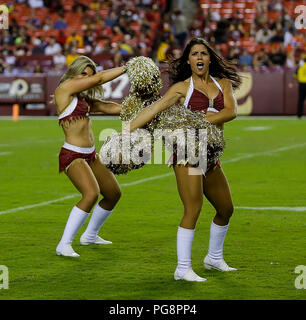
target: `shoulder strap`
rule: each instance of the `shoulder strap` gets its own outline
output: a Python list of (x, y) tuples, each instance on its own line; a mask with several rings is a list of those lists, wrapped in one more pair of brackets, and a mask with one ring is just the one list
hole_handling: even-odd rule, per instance
[(223, 91), (220, 85), (216, 79), (214, 79), (210, 74), (210, 78), (214, 81), (215, 84), (222, 93), (223, 93)]
[(190, 82), (190, 83), (188, 91), (184, 102), (184, 106), (188, 107), (189, 101), (192, 95), (194, 88), (194, 86), (192, 77), (191, 75)]

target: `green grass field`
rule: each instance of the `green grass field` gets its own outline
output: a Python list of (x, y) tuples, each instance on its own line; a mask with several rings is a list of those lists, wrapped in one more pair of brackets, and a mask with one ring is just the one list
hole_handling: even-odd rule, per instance
[[(205, 200), (196, 229), (192, 252), (193, 270), (209, 280), (203, 283), (174, 282), (173, 275), (176, 265), (176, 233), (183, 211), (172, 170), (165, 165), (151, 165), (117, 178), (122, 187), (122, 198), (100, 233), (105, 239), (112, 240), (114, 244), (107, 246), (80, 246), (79, 239), (87, 224), (88, 220), (76, 236), (73, 247), (81, 256), (76, 259), (55, 256), (55, 248), (61, 236), (70, 211), (80, 197), (65, 175), (58, 175), (58, 153), (63, 143), (63, 135), (55, 119), (43, 120), (21, 120), (17, 123), (7, 120), (0, 120), (0, 264), (9, 267), (9, 289), (0, 289), (0, 299), (41, 299), (162, 300), (259, 299), (270, 300), (275, 299), (306, 300), (306, 289), (296, 289), (295, 280), (298, 275), (294, 272), (297, 265), (306, 265), (306, 121), (293, 119), (253, 119), (243, 118), (227, 123), (225, 133), (227, 146), (221, 161), (231, 187), (234, 203), (236, 207), (224, 245), (224, 256), (229, 265), (239, 268), (237, 272), (227, 273), (205, 270), (201, 262), (208, 251), (209, 229), (214, 213), (212, 206)], [(99, 133), (106, 128), (122, 129), (120, 121), (93, 119), (93, 125), (97, 149), (100, 150)]]

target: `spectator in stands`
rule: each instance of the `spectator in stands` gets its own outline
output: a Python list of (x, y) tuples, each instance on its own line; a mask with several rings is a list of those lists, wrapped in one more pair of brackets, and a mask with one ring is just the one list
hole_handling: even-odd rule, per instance
[(9, 55), (5, 56), (4, 60), (5, 58), (5, 64), (9, 66), (10, 65), (15, 65), (16, 63), (16, 56), (15, 56), (13, 51), (11, 49), (10, 51), (9, 49), (8, 54)]
[(221, 21), (221, 17), (219, 13), (216, 11), (215, 11), (210, 7), (209, 6), (207, 17), (208, 20), (212, 22), (217, 22)]
[(56, 12), (56, 13), (60, 14), (60, 15), (64, 13), (63, 5), (62, 0), (44, 0), (44, 3), (45, 7), (49, 9), (50, 13)]
[(272, 0), (268, 5), (268, 10), (271, 11), (281, 11), (283, 10), (283, 6), (281, 2), (281, 0)]
[(239, 48), (236, 46), (231, 46), (229, 49), (229, 51), (227, 55), (227, 60), (228, 60), (237, 65), (239, 61)]
[(44, 4), (43, 0), (28, 0), (28, 4), (30, 8), (44, 8)]
[(2, 56), (5, 57), (8, 55), (10, 50), (12, 50), (9, 48), (11, 47), (7, 45), (9, 44), (4, 43), (1, 50)]
[(271, 51), (269, 55), (269, 59), (270, 59), (272, 65), (277, 66), (281, 66), (283, 67), (285, 65), (287, 56), (286, 55), (285, 48), (282, 46), (271, 46)]
[(179, 9), (175, 9), (173, 13), (173, 20), (175, 28), (174, 35), (180, 47), (183, 47), (187, 38), (188, 34), (188, 29), (186, 17)]
[(14, 68), (14, 65), (7, 65), (7, 67), (5, 68), (3, 73), (6, 75), (12, 75), (10, 76), (18, 75), (18, 70), (15, 66)]
[(51, 18), (47, 16), (43, 24), (42, 30), (43, 29), (44, 31), (48, 31), (53, 29), (54, 28), (52, 19)]
[(131, 36), (128, 34), (127, 33), (124, 37), (124, 39), (120, 44), (120, 49), (122, 54), (125, 55), (133, 55), (134, 49), (133, 51), (133, 46), (131, 44)]
[(41, 65), (42, 64), (36, 64), (33, 71), (34, 74), (40, 74), (44, 73), (43, 69)]
[(94, 10), (99, 10), (100, 8), (100, 4), (99, 0), (92, 0), (90, 4), (89, 5), (89, 9)]
[(284, 42), (283, 42), (286, 49), (289, 45), (294, 46), (295, 46), (294, 31), (293, 25), (292, 27), (291, 25), (287, 31), (285, 31), (284, 36)]
[(74, 60), (79, 56), (81, 55), (77, 52), (77, 48), (74, 46), (72, 46), (69, 52), (66, 57), (66, 63), (68, 67), (69, 67)]
[(36, 17), (35, 10), (32, 8), (30, 12), (30, 16), (26, 21), (26, 28), (29, 29), (41, 29), (42, 27), (40, 19)]
[(269, 2), (266, 0), (258, 0), (256, 3), (256, 7), (258, 15), (259, 14), (261, 14), (265, 12), (268, 12), (268, 8)]
[(255, 38), (257, 43), (267, 44), (273, 36), (273, 32), (270, 30), (265, 26), (257, 31), (256, 36)]
[(254, 54), (253, 59), (253, 66), (256, 71), (259, 71), (261, 67), (268, 67), (272, 65), (270, 60), (268, 54), (266, 53), (264, 48), (260, 48), (262, 49), (260, 50)]
[(27, 55), (28, 51), (28, 48), (26, 44), (19, 44), (21, 45), (17, 45), (15, 51), (15, 53), (16, 57), (23, 56)]
[(71, 33), (71, 35), (67, 38), (66, 43), (66, 44), (70, 45), (71, 44), (76, 45), (78, 48), (83, 47), (83, 38), (81, 36), (77, 34), (75, 30), (74, 29)]
[(236, 24), (231, 24), (229, 28), (229, 37), (235, 42), (237, 42), (244, 34), (244, 32), (242, 28), (242, 25)]
[(285, 21), (282, 15), (280, 14), (277, 18), (277, 20), (272, 23), (270, 27), (270, 28), (274, 33), (274, 34), (278, 32), (279, 31), (283, 31), (285, 27)]
[(1, 57), (0, 59), (0, 74), (3, 74), (5, 70), (6, 64), (5, 66), (5, 62)]
[(54, 29), (56, 30), (67, 29), (67, 24), (66, 22), (63, 14), (60, 14), (58, 18), (55, 22), (54, 25)]
[(63, 30), (59, 30), (59, 32), (56, 38), (56, 42), (60, 44), (63, 48), (65, 46), (67, 38), (64, 31)]
[(287, 54), (286, 62), (285, 64), (286, 68), (291, 69), (296, 69), (296, 63), (294, 54), (294, 50), (290, 50)]
[(228, 34), (229, 22), (224, 20), (222, 20), (217, 23), (217, 27), (213, 35), (215, 40), (215, 42), (216, 44), (227, 43), (228, 38)]
[(111, 9), (108, 16), (105, 20), (106, 27), (107, 26), (112, 28), (116, 22), (117, 21), (117, 17), (116, 13), (112, 10)]
[(73, 12), (80, 13), (84, 13), (88, 8), (89, 7), (82, 2), (78, 0), (75, 0), (74, 3), (73, 7), (72, 8)]
[(88, 29), (84, 31), (83, 40), (84, 45), (88, 47), (92, 48), (95, 41), (95, 34), (94, 30)]
[(253, 58), (251, 54), (246, 50), (248, 49), (242, 49), (242, 52), (239, 57), (239, 61), (241, 66), (244, 67), (250, 67), (252, 66)]
[(14, 37), (10, 34), (9, 30), (2, 30), (2, 36), (0, 38), (0, 45), (3, 46), (4, 44), (8, 44), (10, 46), (14, 45)]
[(31, 67), (29, 63), (26, 63), (18, 72), (19, 74), (24, 75), (31, 75), (33, 73)]
[(167, 58), (167, 52), (170, 48), (171, 44), (170, 36), (166, 34), (162, 39), (162, 40), (159, 45), (157, 51), (157, 58), (158, 62), (165, 62)]
[(45, 49), (47, 45), (45, 41), (44, 37), (39, 36), (38, 38), (34, 38), (33, 41), (33, 45), (34, 45), (32, 50), (32, 54), (43, 54), (45, 53)]
[(25, 27), (21, 27), (19, 30), (18, 34), (15, 35), (14, 45), (26, 45), (30, 44), (31, 40), (31, 38), (27, 33), (27, 31)]
[(190, 38), (195, 37), (199, 37), (204, 36), (203, 31), (202, 25), (200, 21), (196, 19), (191, 23), (191, 25), (189, 29), (189, 36)]
[(271, 37), (270, 42), (271, 43), (283, 43), (284, 41), (284, 34), (282, 30), (279, 30)]
[(63, 69), (66, 65), (66, 59), (65, 55), (63, 55), (62, 51), (60, 51), (56, 53), (53, 57), (53, 62), (55, 69), (55, 70), (59, 71)]
[(52, 56), (56, 54), (57, 53), (62, 51), (62, 48), (60, 44), (56, 42), (56, 40), (55, 36), (53, 36), (49, 38), (49, 43), (45, 49), (45, 55), (52, 55)]

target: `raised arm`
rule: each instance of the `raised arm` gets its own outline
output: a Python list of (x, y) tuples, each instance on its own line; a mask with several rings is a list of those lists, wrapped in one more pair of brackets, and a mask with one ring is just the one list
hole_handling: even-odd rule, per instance
[(237, 115), (237, 102), (235, 96), (234, 98), (233, 90), (231, 82), (227, 79), (224, 79), (219, 82), (223, 81), (223, 85), (224, 107), (220, 112), (213, 114), (211, 114), (207, 115), (206, 120), (216, 125), (225, 123), (226, 122), (233, 120)]
[(156, 114), (170, 107), (176, 103), (184, 95), (183, 93), (184, 91), (182, 83), (177, 83), (172, 86), (161, 99), (156, 102), (150, 106), (143, 109), (131, 123), (124, 128), (123, 131), (128, 131), (132, 132), (139, 128), (143, 127), (147, 123), (153, 119)]
[(61, 91), (65, 91), (66, 94), (71, 95), (87, 90), (98, 85), (101, 85), (116, 78), (121, 75), (126, 71), (126, 66), (119, 67), (110, 69), (99, 72), (91, 76), (87, 76), (80, 78), (74, 78), (64, 82), (56, 89)]

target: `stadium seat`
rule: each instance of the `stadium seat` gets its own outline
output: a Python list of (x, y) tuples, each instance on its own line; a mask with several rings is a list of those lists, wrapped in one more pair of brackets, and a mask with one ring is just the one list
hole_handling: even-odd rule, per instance
[(269, 11), (268, 14), (269, 19), (272, 21), (276, 21), (280, 14), (279, 11)]

